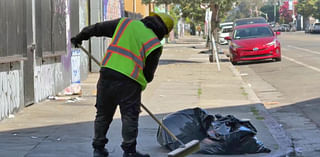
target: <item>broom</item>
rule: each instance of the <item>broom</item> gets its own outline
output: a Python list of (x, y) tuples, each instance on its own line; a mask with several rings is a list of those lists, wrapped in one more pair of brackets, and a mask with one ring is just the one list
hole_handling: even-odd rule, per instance
[[(174, 135), (167, 127), (154, 116), (148, 108), (142, 104), (141, 103), (141, 107), (157, 122), (170, 136), (180, 144), (180, 147), (168, 153), (168, 157), (184, 157), (197, 151), (200, 150), (200, 144), (198, 140), (193, 140), (185, 144)], [(100, 65), (99, 61), (88, 52), (85, 48), (80, 45), (76, 45), (80, 48), (89, 56), (89, 58), (93, 59), (93, 60), (96, 64), (100, 66)]]

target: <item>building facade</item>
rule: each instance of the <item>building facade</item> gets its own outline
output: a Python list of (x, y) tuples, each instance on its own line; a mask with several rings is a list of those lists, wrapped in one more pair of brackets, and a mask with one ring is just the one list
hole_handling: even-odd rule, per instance
[[(76, 71), (80, 73), (81, 80), (86, 79), (89, 71), (98, 71), (99, 67), (93, 64), (83, 52), (79, 53), (80, 57), (73, 58), (72, 53), (74, 50), (70, 42), (71, 37), (76, 35), (85, 26), (106, 20), (122, 17), (124, 16), (124, 5), (123, 0), (2, 0), (0, 3), (0, 38), (2, 42), (0, 44), (0, 120), (1, 120), (21, 110), (26, 106), (39, 102), (45, 99), (49, 96), (55, 95), (67, 88), (72, 83), (72, 79), (74, 72), (74, 63), (79, 63)], [(109, 42), (105, 39), (92, 38), (94, 39), (84, 42), (84, 46), (95, 56), (101, 59)]]
[(148, 16), (150, 11), (153, 11), (154, 5), (150, 3), (151, 4), (144, 4), (143, 5), (142, 0), (124, 0), (124, 2), (125, 16), (128, 17), (138, 19), (142, 18), (146, 16)]

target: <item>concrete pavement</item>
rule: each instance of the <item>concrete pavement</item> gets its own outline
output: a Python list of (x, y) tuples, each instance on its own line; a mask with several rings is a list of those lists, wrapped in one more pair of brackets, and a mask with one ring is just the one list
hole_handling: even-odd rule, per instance
[[(185, 37), (178, 40), (174, 43), (166, 44), (154, 80), (143, 93), (143, 103), (160, 119), (167, 114), (188, 108), (200, 107), (207, 110), (211, 114), (231, 114), (241, 119), (249, 119), (258, 131), (257, 138), (264, 143), (264, 145), (273, 151), (268, 154), (264, 153), (260, 154), (238, 155), (239, 156), (281, 156), (290, 153), (290, 142), (280, 126), (269, 114), (251, 89), (245, 84), (236, 68), (231, 65), (223, 54), (220, 54), (221, 60), (221, 71), (218, 71), (215, 63), (210, 63), (209, 58), (207, 53), (202, 53), (207, 51), (204, 41), (198, 37)], [(69, 100), (47, 100), (38, 104), (33, 105), (24, 109), (12, 118), (0, 121), (0, 157), (55, 157), (59, 156), (68, 157), (85, 157), (92, 156), (91, 140), (93, 135), (93, 122), (95, 114), (95, 90), (96, 84), (99, 74), (91, 73), (87, 80), (82, 82), (82, 86), (83, 92), (81, 97), (74, 96)], [(156, 135), (158, 126), (147, 113), (143, 111), (140, 117), (139, 126), (138, 149), (143, 152), (148, 152), (153, 157), (164, 157), (169, 151), (160, 147), (156, 140)], [(119, 157), (123, 154), (120, 147), (121, 141), (121, 124), (119, 111), (116, 112), (108, 136), (110, 141), (107, 146), (110, 152), (110, 157)], [(206, 155), (195, 154), (190, 157), (206, 157)]]

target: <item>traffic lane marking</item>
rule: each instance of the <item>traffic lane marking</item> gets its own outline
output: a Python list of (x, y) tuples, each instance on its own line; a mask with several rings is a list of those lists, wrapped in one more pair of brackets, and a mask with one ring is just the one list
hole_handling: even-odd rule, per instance
[(311, 53), (320, 55), (320, 52), (315, 51), (304, 48), (294, 46), (290, 45), (288, 45), (288, 47), (300, 50)]
[[(314, 70), (318, 72), (320, 72), (320, 69), (318, 68), (304, 63), (296, 60), (292, 58), (282, 55), (282, 57), (297, 64), (301, 65), (307, 68)], [(288, 51), (288, 49), (284, 48), (282, 49)]]

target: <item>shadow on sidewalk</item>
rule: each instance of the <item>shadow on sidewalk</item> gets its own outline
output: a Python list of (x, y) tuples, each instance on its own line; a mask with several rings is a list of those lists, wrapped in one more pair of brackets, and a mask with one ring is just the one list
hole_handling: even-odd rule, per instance
[(175, 63), (201, 63), (203, 62), (194, 61), (186, 60), (182, 60), (168, 59), (160, 59), (159, 64), (160, 65), (177, 64)]
[[(55, 157), (59, 156), (68, 157), (85, 157), (92, 156), (92, 150), (91, 145), (93, 134), (93, 124), (92, 120), (87, 122), (83, 122), (61, 125), (56, 125), (40, 127), (22, 129), (0, 132), (0, 148), (1, 146), (0, 156), (17, 157), (23, 156), (42, 157)], [(202, 108), (208, 111), (209, 114), (213, 115), (217, 114), (226, 115), (230, 114), (240, 119), (250, 119), (251, 123), (255, 126), (258, 131), (257, 138), (264, 143), (264, 145), (272, 150), (272, 154), (278, 148), (277, 144), (263, 122), (264, 117), (261, 117), (256, 107), (257, 104), (249, 104), (249, 105), (215, 108)], [(139, 124), (138, 150), (144, 152), (148, 152), (154, 157), (161, 157), (166, 156), (169, 151), (159, 145), (156, 140), (158, 125), (150, 116), (143, 112), (140, 117)], [(110, 152), (110, 157), (118, 157), (122, 155), (122, 151), (120, 145), (122, 140), (121, 135), (121, 120), (117, 117), (110, 126), (110, 130), (107, 136), (110, 141), (107, 146)], [(262, 153), (263, 154), (238, 155), (241, 156), (260, 156), (271, 155)], [(155, 115), (159, 119), (170, 113), (162, 113)], [(206, 157), (209, 155), (195, 154), (190, 157)]]
[(273, 60), (269, 59), (267, 60), (262, 60), (248, 61), (242, 61), (238, 63), (236, 63), (238, 64), (234, 66), (242, 66), (256, 64), (264, 64), (275, 63)]

